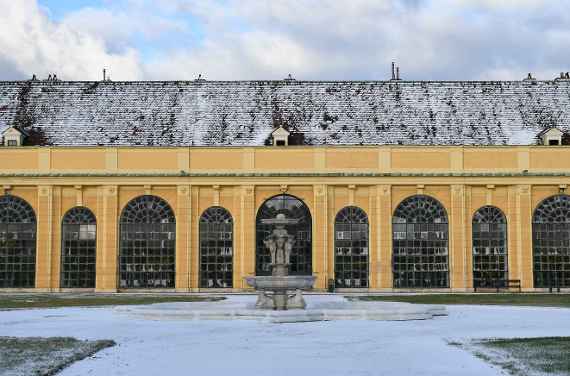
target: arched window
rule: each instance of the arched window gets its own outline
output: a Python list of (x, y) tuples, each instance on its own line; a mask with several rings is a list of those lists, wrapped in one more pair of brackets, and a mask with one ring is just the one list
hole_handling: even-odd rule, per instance
[(65, 214), (62, 221), (62, 247), (61, 270), (61, 281), (60, 283), (62, 288), (95, 288), (96, 266), (96, 219), (93, 213), (88, 208), (82, 207), (74, 207)]
[(424, 195), (417, 195), (408, 198), (399, 204), (394, 213), (393, 220), (393, 275), (395, 288), (449, 288), (448, 255), (448, 223), (446, 211), (442, 205), (435, 199)]
[(562, 287), (570, 287), (570, 196), (566, 195), (556, 195), (546, 199), (539, 204), (534, 213), (532, 223), (533, 243), (534, 288)]
[(233, 284), (233, 220), (231, 214), (225, 209), (221, 207), (210, 207), (201, 215), (199, 223), (200, 245), (200, 288), (231, 288)]
[(5, 195), (0, 198), (0, 288), (35, 288), (36, 242), (36, 216), (31, 206), (24, 200), (14, 196)]
[(501, 210), (492, 206), (484, 206), (475, 213), (472, 220), (473, 254), (473, 282), (475, 288), (496, 287), (504, 287), (508, 277), (507, 227), (506, 218)]
[(123, 210), (120, 219), (120, 246), (119, 275), (121, 288), (175, 288), (175, 248), (176, 226), (174, 213), (170, 206), (161, 198), (149, 195), (144, 195), (131, 200)]
[(369, 264), (369, 239), (368, 241), (369, 227), (368, 218), (365, 212), (361, 208), (351, 206), (344, 208), (338, 212), (335, 221), (335, 286), (341, 288), (368, 288)]
[(269, 219), (273, 219), (279, 214), (283, 214), (294, 223), (289, 224), (285, 227), (289, 234), (295, 234), (295, 242), (291, 253), (289, 271), (291, 275), (312, 275), (312, 221), (309, 209), (301, 200), (293, 196), (282, 194), (271, 198), (264, 202), (257, 213), (256, 224), (256, 275), (268, 275), (272, 272), (270, 266), (271, 258), (270, 253), (263, 241), (272, 233), (275, 226), (264, 222)]

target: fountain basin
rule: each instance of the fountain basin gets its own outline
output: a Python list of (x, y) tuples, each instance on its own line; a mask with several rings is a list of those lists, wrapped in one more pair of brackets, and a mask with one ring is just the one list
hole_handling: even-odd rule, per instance
[(253, 276), (251, 277), (245, 277), (246, 283), (257, 290), (266, 290), (277, 291), (279, 290), (284, 291), (303, 290), (312, 288), (315, 282), (316, 278), (315, 276)]

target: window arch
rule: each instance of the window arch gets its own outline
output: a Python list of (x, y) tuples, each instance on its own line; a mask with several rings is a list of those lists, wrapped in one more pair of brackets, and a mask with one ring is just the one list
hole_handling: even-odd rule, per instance
[(11, 195), (5, 195), (0, 198), (0, 288), (35, 288), (36, 250), (36, 217), (33, 209), (25, 200)]
[(448, 221), (446, 211), (440, 202), (431, 197), (423, 195), (416, 195), (406, 199), (399, 204), (394, 213), (393, 220), (393, 275), (395, 288), (449, 288), (448, 245)]
[(62, 288), (95, 288), (96, 268), (96, 219), (92, 211), (84, 207), (74, 207), (65, 214), (62, 221), (62, 247), (61, 270), (61, 281), (60, 283)]
[(534, 287), (538, 288), (561, 287), (570, 287), (570, 196), (566, 195), (556, 195), (548, 198), (541, 202), (534, 211), (532, 224), (533, 240), (533, 253)]
[(174, 212), (167, 202), (158, 197), (150, 195), (144, 195), (129, 201), (121, 213), (120, 222), (120, 243), (119, 274), (120, 288), (175, 288), (175, 250), (176, 224)]
[(271, 258), (270, 253), (263, 242), (273, 231), (273, 225), (264, 223), (266, 219), (273, 219), (279, 214), (284, 214), (287, 218), (295, 221), (295, 223), (285, 226), (288, 232), (295, 235), (295, 241), (291, 255), (289, 270), (290, 275), (312, 275), (312, 220), (310, 211), (306, 204), (298, 198), (287, 194), (282, 194), (273, 197), (264, 202), (258, 211), (256, 219), (256, 275), (269, 275), (271, 272), (270, 266)]
[(367, 288), (369, 275), (369, 223), (367, 215), (362, 209), (352, 206), (343, 208), (339, 211), (335, 219), (335, 286), (341, 288)]
[(209, 207), (201, 216), (199, 222), (200, 246), (200, 288), (229, 288), (233, 287), (233, 219), (230, 213), (224, 207)]
[(502, 211), (496, 207), (492, 206), (484, 206), (475, 212), (472, 221), (472, 233), (473, 273), (473, 282), (475, 288), (496, 287), (503, 287), (508, 278), (507, 224), (506, 217)]

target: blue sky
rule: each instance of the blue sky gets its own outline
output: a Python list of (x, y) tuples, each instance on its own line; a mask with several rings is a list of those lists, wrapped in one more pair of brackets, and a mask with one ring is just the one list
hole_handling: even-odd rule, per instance
[(560, 72), (569, 70), (570, 12), (559, 12), (568, 6), (564, 0), (211, 0), (0, 0), (3, 11), (0, 15), (0, 79), (24, 79), (35, 73), (40, 76), (55, 72), (64, 79), (77, 80), (99, 79), (101, 68), (107, 68), (115, 80), (166, 80), (191, 79), (202, 73), (207, 79), (280, 79), (290, 74), (299, 79), (332, 80), (380, 80), (389, 78), (390, 61), (398, 61), (404, 79), (426, 80), (519, 80), (529, 72), (541, 79), (551, 79)]

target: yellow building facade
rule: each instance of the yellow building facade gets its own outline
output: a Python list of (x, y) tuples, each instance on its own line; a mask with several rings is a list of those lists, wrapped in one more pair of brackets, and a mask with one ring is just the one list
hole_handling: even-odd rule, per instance
[[(237, 292), (247, 290), (244, 278), (258, 272), (258, 213), (266, 201), (279, 195), (295, 198), (305, 204), (310, 214), (310, 273), (317, 275), (316, 290), (326, 290), (335, 280), (337, 291), (404, 291), (428, 289), (432, 291), (474, 291), (474, 275), (482, 265), (473, 265), (479, 244), (493, 260), (499, 243), (480, 243), (489, 234), (479, 226), (474, 234), (474, 217), (481, 208), (495, 208), (504, 215), (503, 226), (504, 280), (519, 280), (524, 291), (544, 290), (548, 284), (536, 282), (537, 262), (533, 247), (533, 216), (546, 199), (565, 197), (570, 179), (570, 148), (563, 146), (289, 146), (253, 147), (0, 147), (0, 197), (15, 197), (29, 204), (35, 216), (35, 255), (33, 288), (12, 287), (5, 280), (2, 291), (69, 291), (62, 282), (62, 255), (66, 246), (64, 235), (64, 216), (74, 208), (87, 208), (94, 216), (91, 230), (95, 246), (93, 291), (104, 292), (147, 290), (134, 285), (121, 285), (121, 216), (127, 206), (139, 197), (153, 196), (167, 203), (172, 212), (175, 236), (168, 238), (174, 248), (172, 283), (168, 288), (159, 287), (152, 290), (185, 292), (214, 291)], [(425, 229), (417, 227), (407, 246), (431, 239), (431, 231), (444, 249), (446, 281), (432, 284), (427, 277), (416, 283), (405, 283), (393, 275), (401, 272), (396, 256), (399, 240), (406, 238), (406, 230), (397, 230), (397, 212), (402, 203), (414, 197), (428, 197), (441, 205), (444, 219), (426, 224)], [(204, 213), (211, 207), (225, 209), (231, 217), (231, 235), (226, 237), (226, 277), (230, 272), (231, 283), (207, 285), (200, 280), (205, 265), (202, 247), (205, 234), (200, 226)], [(366, 227), (360, 227), (363, 243), (359, 244), (361, 274), (357, 283), (339, 278), (339, 255), (350, 255), (353, 243), (340, 247), (339, 242), (348, 238), (339, 231), (339, 213), (346, 207), (356, 208), (365, 214)], [(553, 272), (559, 287), (570, 273), (568, 255), (561, 253)], [(18, 267), (5, 254), (4, 277), (18, 273)], [(438, 257), (440, 250), (436, 250), (427, 258)], [(411, 269), (401, 275), (414, 273), (413, 259)], [(440, 237), (439, 231), (445, 227), (448, 232)]]

